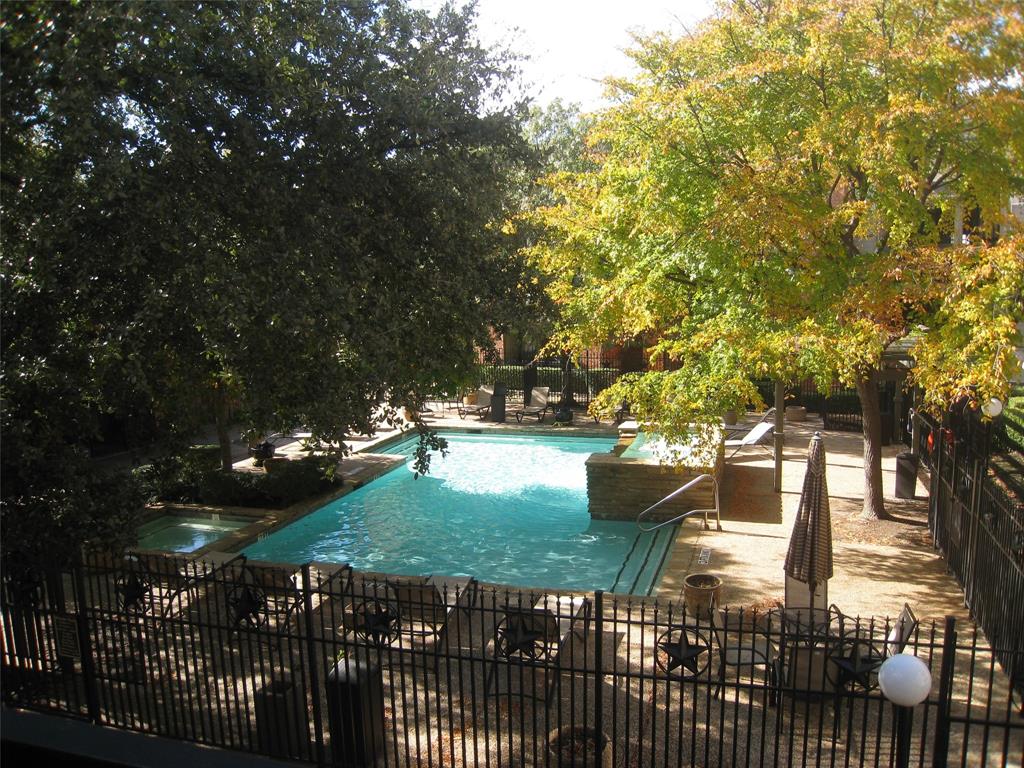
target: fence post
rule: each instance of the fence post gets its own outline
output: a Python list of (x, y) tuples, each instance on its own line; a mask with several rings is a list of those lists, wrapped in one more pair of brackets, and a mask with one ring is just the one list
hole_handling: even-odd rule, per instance
[[(595, 636), (595, 692), (594, 696), (595, 710), (595, 727), (599, 733), (604, 733), (603, 700), (603, 612), (604, 592), (596, 589), (594, 602), (595, 618), (594, 626)], [(608, 749), (613, 749), (613, 745), (608, 744)]]
[(307, 646), (307, 652), (309, 656), (309, 668), (313, 713), (316, 756), (318, 765), (325, 765), (325, 750), (320, 697), (319, 676), (317, 670), (316, 642), (314, 637), (311, 575), (309, 563), (302, 565), (303, 598), (304, 604), (303, 609)]
[(82, 564), (80, 559), (76, 559), (72, 564), (72, 577), (75, 594), (76, 620), (78, 632), (84, 687), (85, 688), (88, 717), (95, 724), (100, 724), (100, 710), (92, 648), (89, 634), (88, 619), (85, 613), (86, 609), (86, 600), (84, 584), (81, 571)]
[(955, 617), (947, 615), (945, 622), (938, 703), (935, 726), (935, 733), (932, 764), (933, 768), (946, 768), (947, 763), (950, 737), (950, 708), (952, 692), (952, 681), (954, 670), (957, 638)]

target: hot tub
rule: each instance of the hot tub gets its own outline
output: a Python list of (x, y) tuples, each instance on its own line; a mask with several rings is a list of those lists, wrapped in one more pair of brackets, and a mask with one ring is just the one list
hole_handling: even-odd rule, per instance
[(138, 530), (138, 548), (180, 553), (191, 553), (210, 545), (232, 532), (250, 525), (254, 521), (245, 519), (220, 516), (199, 517), (172, 515), (163, 515), (140, 526)]
[[(686, 443), (670, 443), (656, 433), (640, 431), (621, 454), (593, 454), (587, 461), (588, 500), (591, 516), (597, 519), (634, 520), (639, 513), (699, 475), (710, 474), (720, 481), (724, 459), (724, 437), (720, 428), (711, 427), (707, 436), (694, 436)], [(714, 485), (708, 481), (695, 486), (658, 509), (651, 520), (666, 519), (692, 509), (714, 508)]]

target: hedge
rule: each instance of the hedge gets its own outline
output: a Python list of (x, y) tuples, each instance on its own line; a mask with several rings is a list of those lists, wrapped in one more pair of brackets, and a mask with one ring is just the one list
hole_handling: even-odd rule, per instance
[(138, 473), (151, 499), (174, 502), (265, 508), (283, 508), (307, 498), (321, 494), (341, 484), (341, 477), (335, 475), (336, 459), (328, 457), (308, 457), (279, 464), (272, 473), (252, 472), (224, 472), (217, 469), (199, 469), (196, 464), (210, 463), (195, 460), (193, 455), (183, 459), (174, 457), (155, 462)]

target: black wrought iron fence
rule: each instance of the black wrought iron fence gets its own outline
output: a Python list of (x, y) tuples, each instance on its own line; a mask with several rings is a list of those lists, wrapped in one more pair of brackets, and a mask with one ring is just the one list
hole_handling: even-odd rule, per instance
[(501, 383), (506, 386), (510, 402), (519, 402), (523, 400), (525, 387), (548, 387), (550, 403), (560, 404), (564, 394), (571, 394), (572, 404), (587, 407), (596, 395), (613, 384), (621, 374), (618, 360), (588, 350), (580, 355), (569, 357), (536, 358), (527, 354), (513, 360), (481, 352), (479, 375), (481, 384)]
[(951, 618), (943, 625), (849, 618), (834, 608), (808, 620), (776, 610), (689, 611), (681, 603), (606, 594), (507, 589), (463, 579), (427, 579), (352, 572), (348, 567), (316, 564), (299, 567), (248, 562), (242, 557), (205, 561), (139, 555), (124, 559), (93, 559), (73, 571), (41, 578), (5, 572), (3, 587), (3, 691), (7, 703), (91, 719), (96, 723), (322, 765), (433, 766), (778, 766), (891, 765), (896, 749), (893, 708), (878, 692), (878, 664), (901, 649), (924, 660), (933, 675), (932, 693), (915, 714), (909, 742), (912, 765), (1011, 765), (1024, 757), (1024, 719), (995, 658), (1006, 659), (1007, 648), (990, 648), (973, 628), (960, 633)]
[(1021, 663), (1021, 652), (1024, 648), (1024, 503), (1009, 492), (989, 466), (991, 427), (970, 410), (949, 415), (943, 424), (924, 415), (917, 415), (918, 451), (931, 474), (929, 524), (935, 546), (942, 552), (950, 569), (964, 588), (966, 605), (993, 643), (1003, 649), (998, 655), (1019, 696), (1024, 699), (1024, 667)]

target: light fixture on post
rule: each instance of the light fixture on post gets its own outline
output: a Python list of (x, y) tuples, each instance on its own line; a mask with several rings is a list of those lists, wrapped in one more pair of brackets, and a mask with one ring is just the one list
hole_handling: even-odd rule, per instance
[(984, 415), (990, 419), (994, 419), (1002, 413), (1004, 407), (1002, 401), (997, 398), (993, 397), (981, 406), (981, 410)]
[(927, 699), (932, 685), (931, 671), (925, 662), (912, 654), (900, 653), (890, 657), (883, 662), (878, 672), (878, 682), (883, 694), (894, 704), (896, 715), (896, 768), (908, 768), (909, 764), (913, 708)]

